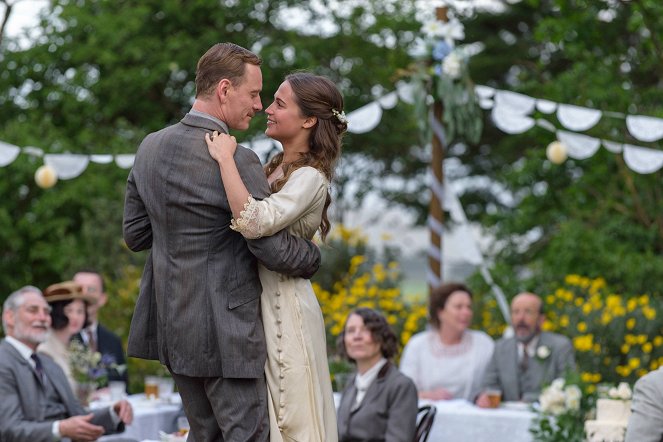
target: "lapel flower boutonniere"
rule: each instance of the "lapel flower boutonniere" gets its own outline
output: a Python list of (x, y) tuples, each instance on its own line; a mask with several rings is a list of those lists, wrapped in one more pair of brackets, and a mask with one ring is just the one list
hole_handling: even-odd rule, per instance
[(551, 353), (551, 351), (547, 346), (543, 345), (540, 345), (536, 350), (536, 357), (541, 361), (543, 361), (549, 357)]

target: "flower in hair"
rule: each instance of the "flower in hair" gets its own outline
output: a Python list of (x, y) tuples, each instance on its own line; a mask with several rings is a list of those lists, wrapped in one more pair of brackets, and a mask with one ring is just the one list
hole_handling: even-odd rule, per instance
[(332, 114), (337, 117), (338, 120), (342, 123), (347, 124), (348, 122), (346, 115), (344, 111), (339, 111), (335, 109), (332, 109)]

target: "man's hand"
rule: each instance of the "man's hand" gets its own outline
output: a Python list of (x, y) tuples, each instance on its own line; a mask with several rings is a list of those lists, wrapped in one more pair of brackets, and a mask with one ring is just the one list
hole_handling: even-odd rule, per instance
[(104, 428), (100, 426), (89, 423), (93, 417), (93, 413), (85, 415), (75, 416), (59, 421), (59, 431), (61, 436), (70, 438), (79, 441), (93, 441), (101, 437), (104, 433)]
[(448, 400), (453, 399), (453, 395), (447, 390), (443, 388), (439, 388), (437, 389), (428, 391), (424, 391), (419, 393), (419, 398), (437, 401), (442, 400)]
[(477, 398), (475, 402), (475, 403), (478, 407), (485, 408), (491, 408), (491, 403), (488, 397), (488, 393), (481, 393)]
[(113, 409), (121, 420), (123, 422), (127, 425), (131, 424), (133, 420), (133, 412), (131, 404), (126, 400), (121, 400), (113, 405)]

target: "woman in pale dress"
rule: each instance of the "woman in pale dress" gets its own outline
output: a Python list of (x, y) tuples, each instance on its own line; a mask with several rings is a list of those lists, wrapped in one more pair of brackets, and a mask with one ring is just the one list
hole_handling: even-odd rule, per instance
[(447, 283), (431, 290), (429, 301), (429, 319), (432, 326), (429, 330), (414, 335), (405, 346), (400, 364), (400, 371), (411, 378), (417, 387), (421, 399), (437, 400), (463, 399), (473, 402), (475, 397), (480, 393), (480, 386), (487, 366), (492, 356), (494, 345), (493, 341), (485, 332), (469, 329), (472, 319), (472, 294), (465, 285), (456, 283)]
[(73, 391), (77, 391), (77, 384), (72, 375), (69, 359), (70, 354), (69, 345), (71, 338), (78, 333), (87, 325), (87, 304), (94, 302), (94, 298), (84, 293), (80, 285), (72, 281), (68, 281), (51, 285), (44, 292), (44, 297), (51, 308), (51, 330), (46, 341), (39, 345), (37, 350), (52, 357), (63, 370), (71, 386)]
[[(330, 202), (329, 187), (334, 165), (340, 154), (342, 136), (347, 127), (341, 94), (329, 79), (307, 73), (297, 73), (287, 76), (274, 95), (274, 102), (266, 109), (267, 119), (266, 135), (282, 143), (283, 151), (271, 160), (265, 169), (273, 194), (262, 201), (253, 200), (242, 181), (233, 158), (236, 147), (236, 139), (225, 134), (205, 134), (211, 156), (219, 163), (223, 182), (234, 218), (231, 227), (247, 238), (267, 236), (287, 227), (291, 233), (311, 239), (318, 230), (323, 241), (330, 228), (326, 212)], [(321, 310), (309, 280), (289, 277), (268, 270), (262, 265), (259, 270), (263, 290), (261, 301), (268, 355), (265, 369), (267, 382), (271, 441), (333, 442), (337, 440), (336, 417), (327, 359), (325, 331)]]

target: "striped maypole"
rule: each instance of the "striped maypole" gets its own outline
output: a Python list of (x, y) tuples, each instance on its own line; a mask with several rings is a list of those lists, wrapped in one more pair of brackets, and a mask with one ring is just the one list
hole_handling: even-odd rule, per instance
[[(443, 128), (441, 123), (443, 115), (443, 105), (440, 99), (436, 98), (433, 104), (433, 109), (430, 121), (432, 132), (431, 187), (431, 200), (429, 208), (428, 225), (430, 232), (430, 245), (428, 253), (429, 268), (428, 273), (428, 284), (430, 289), (439, 285), (442, 281), (442, 247), (444, 215), (443, 209), (444, 193), (444, 179), (443, 170), (445, 137)], [(437, 19), (444, 22), (448, 22), (447, 7), (437, 7), (436, 12)]]

